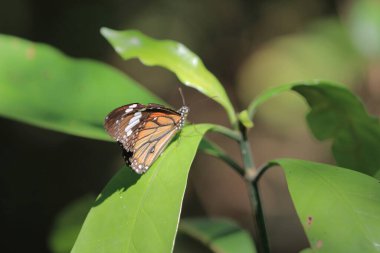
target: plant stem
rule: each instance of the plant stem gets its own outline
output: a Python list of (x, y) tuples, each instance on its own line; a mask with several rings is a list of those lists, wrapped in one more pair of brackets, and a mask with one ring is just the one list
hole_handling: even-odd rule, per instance
[(242, 134), (242, 138), (240, 142), (239, 142), (243, 160), (245, 172), (245, 177), (246, 183), (249, 190), (250, 203), (252, 208), (253, 218), (255, 233), (255, 241), (257, 249), (259, 253), (269, 253), (269, 244), (266, 231), (263, 212), (257, 182), (252, 180), (253, 174), (257, 173), (254, 163), (249, 141), (247, 135), (247, 129), (242, 125), (240, 125), (240, 130)]
[(246, 172), (250, 172), (252, 170), (256, 170), (255, 167), (252, 154), (251, 151), (250, 144), (247, 139), (246, 134), (244, 134), (242, 139), (239, 144), (241, 149), (242, 157), (244, 165), (244, 168)]
[(245, 174), (245, 170), (236, 162), (229, 156), (219, 147), (214, 143), (204, 138), (203, 138), (199, 147), (203, 152), (209, 155), (216, 157), (220, 159), (230, 166), (238, 173), (239, 173), (243, 178)]
[(239, 131), (233, 130), (220, 125), (214, 125), (212, 129), (211, 130), (215, 132), (217, 132), (231, 138), (231, 139), (235, 140), (239, 142), (242, 140), (242, 137)]
[(264, 218), (264, 215), (261, 203), (259, 192), (259, 190), (256, 184), (254, 186), (250, 181), (246, 181), (250, 191), (250, 197), (251, 207), (255, 213), (254, 213), (253, 217), (254, 221), (257, 231), (257, 237), (258, 241), (257, 244), (258, 252), (268, 253), (270, 252), (269, 247), (269, 242), (267, 236)]

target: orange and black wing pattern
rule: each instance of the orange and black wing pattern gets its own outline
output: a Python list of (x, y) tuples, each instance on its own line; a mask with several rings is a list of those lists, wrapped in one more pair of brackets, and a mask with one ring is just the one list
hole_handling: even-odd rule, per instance
[(124, 158), (126, 162), (136, 173), (141, 174), (147, 171), (152, 164), (160, 155), (175, 135), (184, 125), (187, 114), (189, 109), (184, 105), (181, 109), (177, 111), (155, 104), (150, 104), (146, 106), (135, 103), (120, 107), (111, 112), (106, 118), (105, 123), (105, 128), (111, 137), (112, 137), (120, 144), (123, 149)]

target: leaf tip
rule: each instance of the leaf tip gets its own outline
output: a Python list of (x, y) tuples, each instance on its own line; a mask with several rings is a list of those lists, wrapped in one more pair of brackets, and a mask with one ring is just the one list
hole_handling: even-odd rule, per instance
[(240, 122), (248, 129), (252, 128), (254, 125), (251, 119), (250, 118), (247, 110), (243, 110), (245, 111), (240, 112), (238, 116)]
[(101, 35), (106, 38), (108, 38), (114, 35), (115, 34), (115, 30), (105, 27), (101, 27), (100, 30)]

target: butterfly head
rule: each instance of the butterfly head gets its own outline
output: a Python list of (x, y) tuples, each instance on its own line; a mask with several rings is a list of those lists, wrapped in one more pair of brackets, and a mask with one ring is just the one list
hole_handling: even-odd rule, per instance
[(177, 112), (181, 114), (181, 118), (178, 124), (178, 128), (181, 129), (185, 124), (186, 119), (190, 109), (186, 106), (182, 106)]
[(186, 117), (188, 115), (189, 111), (189, 107), (185, 106), (182, 106), (178, 111), (180, 114)]

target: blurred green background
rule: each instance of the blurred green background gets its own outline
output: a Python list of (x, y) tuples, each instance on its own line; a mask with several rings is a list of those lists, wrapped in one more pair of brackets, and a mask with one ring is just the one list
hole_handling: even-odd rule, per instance
[[(280, 0), (254, 1), (203, 0), (109, 1), (70, 0), (61, 2), (15, 0), (0, 2), (0, 33), (19, 36), (33, 41), (47, 43), (74, 57), (97, 59), (115, 66), (177, 108), (181, 106), (181, 99), (177, 89), (178, 80), (172, 73), (157, 67), (147, 68), (136, 60), (124, 62), (99, 33), (100, 27), (105, 26), (116, 29), (138, 29), (153, 37), (180, 41), (201, 57), (209, 70), (215, 74), (224, 85), (236, 108), (241, 111), (260, 92), (268, 87), (301, 80), (324, 79), (345, 84), (362, 97), (370, 112), (380, 115), (380, 2), (375, 0), (347, 1)], [(70, 203), (89, 194), (97, 195), (122, 163), (119, 147), (115, 144), (79, 138), (37, 128), (0, 118), (0, 162), (1, 170), (0, 183), (1, 242), (3, 252), (50, 252), (48, 239), (57, 215)], [(312, 138), (303, 118), (307, 106), (296, 95), (281, 95), (264, 106), (256, 117), (254, 130), (251, 136), (253, 150), (257, 165), (276, 157), (292, 157), (332, 163), (328, 143), (318, 143)], [(203, 215), (231, 217), (246, 229), (251, 230), (250, 209), (243, 182), (238, 176), (219, 161), (199, 154), (191, 171), (182, 215), (186, 217)], [(265, 210), (269, 227), (270, 239), (274, 252), (294, 252), (306, 244), (301, 229), (288, 198), (281, 170), (273, 170), (266, 175), (262, 183)], [(190, 88), (184, 88), (186, 100), (191, 109), (190, 120), (195, 123), (208, 122), (228, 125), (227, 117), (220, 106)], [(222, 137), (211, 135), (210, 138), (217, 142), (236, 159), (240, 159), (239, 151), (233, 142)]]

